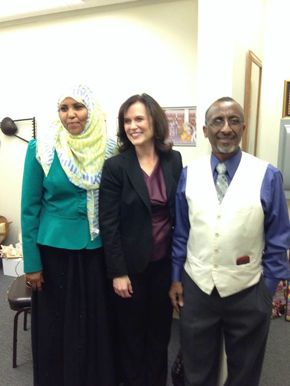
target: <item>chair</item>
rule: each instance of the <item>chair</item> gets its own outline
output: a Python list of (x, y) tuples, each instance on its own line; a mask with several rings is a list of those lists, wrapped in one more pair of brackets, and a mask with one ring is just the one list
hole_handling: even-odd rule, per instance
[(10, 308), (14, 311), (17, 311), (14, 317), (13, 334), (13, 368), (17, 368), (17, 342), (18, 322), (18, 318), (21, 313), (24, 313), (24, 322), (23, 326), (24, 330), (27, 330), (27, 316), (31, 311), (31, 300), (32, 290), (26, 286), (25, 275), (21, 275), (16, 278), (12, 283), (7, 292), (7, 296)]

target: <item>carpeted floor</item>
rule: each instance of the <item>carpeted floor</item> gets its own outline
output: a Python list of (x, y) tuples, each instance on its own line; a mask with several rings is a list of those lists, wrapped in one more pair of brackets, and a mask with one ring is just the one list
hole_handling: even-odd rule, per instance
[[(12, 344), (13, 320), (15, 312), (10, 309), (6, 299), (6, 290), (14, 279), (13, 277), (3, 275), (2, 268), (0, 268), (0, 386), (32, 386), (32, 361), (30, 343), (30, 331), (24, 331), (22, 328), (22, 318), (20, 318), (18, 340), (18, 356), (17, 360), (18, 366), (15, 370), (12, 367)], [(272, 320), (262, 378), (260, 386), (290, 386), (290, 322), (286, 322), (283, 317)], [(170, 367), (176, 355), (179, 346), (178, 331), (178, 320), (175, 319), (172, 328), (172, 336), (169, 348), (169, 367)], [(168, 386), (173, 386), (169, 377)], [(251, 386), (249, 385), (239, 385), (242, 386)], [(53, 386), (53, 380), (51, 385)]]

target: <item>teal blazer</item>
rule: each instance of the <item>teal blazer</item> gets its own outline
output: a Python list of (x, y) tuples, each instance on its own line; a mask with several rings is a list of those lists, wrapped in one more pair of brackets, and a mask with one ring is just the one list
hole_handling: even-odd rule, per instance
[(90, 241), (89, 225), (87, 216), (86, 191), (72, 184), (69, 180), (62, 168), (56, 152), (47, 177), (36, 158), (36, 140), (29, 141), (24, 167), (22, 187), (21, 212), (22, 243), (23, 245), (24, 267), (24, 272), (36, 272), (42, 270), (42, 264), (38, 244), (43, 245), (72, 250), (89, 249), (97, 248), (103, 246), (99, 237)]

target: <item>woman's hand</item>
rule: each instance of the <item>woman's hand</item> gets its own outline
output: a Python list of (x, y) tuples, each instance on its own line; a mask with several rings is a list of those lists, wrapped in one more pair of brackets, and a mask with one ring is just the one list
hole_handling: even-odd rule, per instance
[(26, 275), (26, 285), (34, 290), (41, 290), (44, 282), (42, 270), (38, 272), (28, 273)]
[(132, 287), (131, 282), (128, 276), (120, 276), (122, 277), (117, 277), (113, 279), (113, 288), (116, 294), (122, 297), (123, 298), (128, 298), (132, 297), (133, 292), (133, 288)]

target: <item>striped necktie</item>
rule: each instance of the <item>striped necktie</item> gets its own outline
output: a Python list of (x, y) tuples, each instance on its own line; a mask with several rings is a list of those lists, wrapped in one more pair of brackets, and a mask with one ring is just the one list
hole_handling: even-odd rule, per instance
[(223, 163), (219, 163), (216, 167), (216, 168), (218, 175), (216, 180), (216, 184), (217, 196), (220, 203), (221, 203), (228, 187), (228, 181), (226, 175), (226, 165)]

